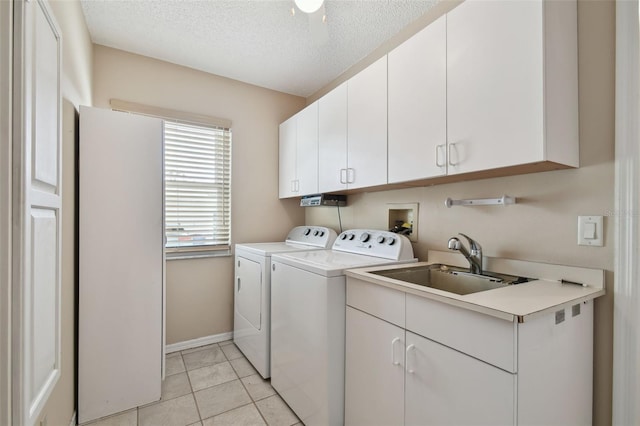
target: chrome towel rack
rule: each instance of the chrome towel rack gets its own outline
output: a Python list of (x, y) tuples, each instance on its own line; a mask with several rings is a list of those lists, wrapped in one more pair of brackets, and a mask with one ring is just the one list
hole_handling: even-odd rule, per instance
[(487, 205), (501, 205), (516, 204), (517, 200), (516, 197), (512, 197), (507, 195), (503, 195), (502, 197), (498, 198), (471, 199), (464, 199), (456, 200), (449, 198), (446, 199), (445, 202), (446, 207), (450, 208), (459, 205), (464, 206)]

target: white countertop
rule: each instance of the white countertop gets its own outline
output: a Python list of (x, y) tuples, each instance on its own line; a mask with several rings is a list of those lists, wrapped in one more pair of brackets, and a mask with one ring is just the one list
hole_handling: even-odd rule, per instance
[[(408, 265), (381, 266), (350, 270), (346, 271), (347, 276), (419, 296), (494, 316), (505, 320), (523, 322), (535, 316), (599, 297), (605, 294), (603, 270), (493, 258), (489, 258), (484, 260), (488, 271), (514, 275), (546, 278), (528, 282), (470, 294), (462, 295), (422, 286), (370, 273), (374, 271), (403, 268)], [(411, 267), (440, 263), (458, 266), (465, 266), (466, 260), (460, 256), (452, 257), (450, 253), (429, 251), (429, 261), (412, 264)], [(560, 283), (561, 278), (586, 284), (584, 286)]]

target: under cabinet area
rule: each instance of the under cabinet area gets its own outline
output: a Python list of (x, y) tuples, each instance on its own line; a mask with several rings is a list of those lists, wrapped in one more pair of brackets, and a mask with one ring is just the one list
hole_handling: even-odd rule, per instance
[[(591, 423), (592, 401), (593, 300), (581, 302), (569, 308), (532, 317), (521, 323), (506, 320), (347, 276), (347, 295), (345, 365), (345, 425), (393, 424), (420, 425), (530, 425), (549, 424), (582, 425)], [(372, 405), (371, 401), (386, 401)]]

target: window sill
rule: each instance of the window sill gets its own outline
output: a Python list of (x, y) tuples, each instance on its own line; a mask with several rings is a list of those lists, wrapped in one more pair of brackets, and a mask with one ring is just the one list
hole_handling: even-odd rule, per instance
[(232, 256), (231, 248), (227, 250), (213, 250), (191, 251), (183, 251), (185, 252), (177, 251), (167, 251), (165, 254), (165, 258), (167, 261), (174, 260), (198, 259), (203, 258), (226, 257)]

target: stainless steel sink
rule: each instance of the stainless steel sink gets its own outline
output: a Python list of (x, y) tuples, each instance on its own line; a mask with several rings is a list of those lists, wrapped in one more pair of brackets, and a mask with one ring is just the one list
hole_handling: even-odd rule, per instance
[(425, 265), (378, 271), (373, 271), (370, 273), (401, 281), (462, 295), (485, 291), (525, 282), (531, 279), (529, 278), (486, 272), (482, 275), (472, 274), (468, 269), (441, 264), (434, 264), (430, 265)]

